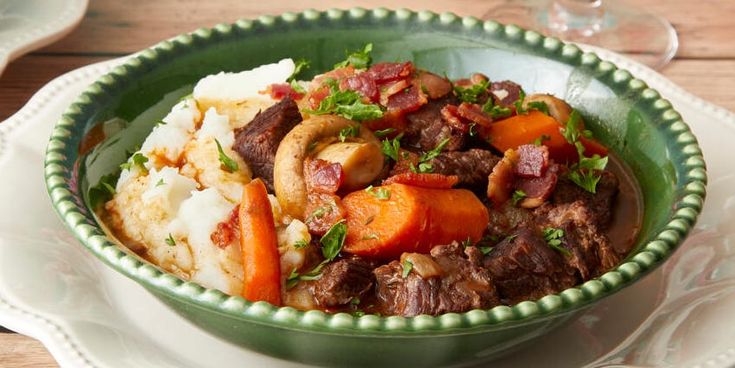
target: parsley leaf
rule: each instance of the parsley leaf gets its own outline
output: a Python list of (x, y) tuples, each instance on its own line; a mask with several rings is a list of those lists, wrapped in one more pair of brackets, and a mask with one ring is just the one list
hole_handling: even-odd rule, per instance
[(306, 240), (302, 239), (297, 241), (293, 244), (294, 248), (299, 249), (306, 247), (309, 243)]
[(565, 235), (564, 230), (556, 228), (551, 227), (547, 227), (543, 229), (543, 234), (546, 241), (549, 246), (554, 249), (562, 253), (567, 256), (571, 255), (570, 251), (562, 246), (562, 239)]
[(479, 247), (479, 250), (485, 255), (489, 254), (494, 248), (495, 247), (487, 246), (482, 246), (484, 247)]
[(450, 138), (446, 138), (440, 142), (435, 148), (421, 155), (419, 159), (419, 163), (428, 161), (437, 157), (448, 143)]
[(286, 288), (289, 289), (293, 288), (299, 281), (300, 276), (296, 268), (293, 268), (291, 272), (289, 274), (286, 281)]
[(512, 110), (510, 108), (497, 105), (491, 107), (488, 111), (482, 110), (489, 114), (491, 118), (496, 119), (500, 119), (508, 117), (512, 114)]
[(340, 252), (344, 244), (347, 230), (347, 226), (343, 219), (342, 221), (335, 223), (325, 234), (320, 240), (322, 247), (322, 253), (326, 261), (328, 262), (334, 259)]
[(520, 115), (523, 114), (527, 114), (527, 110), (522, 106), (526, 96), (525, 93), (522, 89), (519, 92), (519, 96), (517, 100), (514, 102), (514, 106), (516, 110), (516, 113)]
[(514, 206), (517, 206), (519, 202), (525, 198), (527, 196), (525, 192), (521, 190), (515, 190), (512, 194), (512, 202)]
[(170, 246), (176, 246), (176, 242), (171, 233), (169, 233), (167, 238), (165, 240), (166, 244)]
[(549, 109), (547, 104), (543, 101), (532, 101), (527, 104), (527, 111), (534, 110), (540, 111), (541, 112), (547, 115), (549, 115)]
[(334, 65), (334, 69), (345, 67), (351, 65), (357, 69), (367, 69), (370, 65), (372, 61), (370, 54), (373, 48), (373, 44), (368, 42), (361, 51), (359, 50), (352, 53), (346, 52), (347, 56), (346, 60), (345, 60)]
[(463, 247), (464, 248), (468, 247), (473, 245), (472, 239), (468, 236), (468, 238), (462, 241), (461, 244)]
[(404, 134), (400, 134), (391, 140), (387, 139), (387, 138), (382, 141), (382, 147), (381, 149), (383, 154), (397, 162), (399, 160), (400, 140)]
[(486, 92), (488, 87), (490, 83), (489, 81), (486, 81), (473, 85), (469, 87), (453, 86), (454, 93), (460, 101), (470, 103), (476, 103), (479, 97), (482, 93)]
[(293, 80), (289, 82), (289, 83), (291, 87), (296, 93), (301, 94), (303, 95), (307, 93), (306, 89), (300, 84), (295, 80)]
[(166, 184), (163, 178), (162, 178), (156, 183), (155, 187), (161, 186)]
[(315, 209), (305, 220), (307, 223), (311, 220), (316, 218), (317, 219), (321, 218), (327, 213), (332, 211), (331, 207), (322, 206)]
[(583, 189), (591, 193), (596, 193), (596, 187), (601, 177), (598, 172), (604, 170), (608, 162), (608, 157), (601, 157), (596, 154), (591, 157), (584, 156), (585, 148), (579, 139), (580, 137), (591, 138), (593, 134), (588, 130), (581, 130), (581, 117), (577, 111), (573, 110), (564, 128), (560, 128), (560, 132), (567, 141), (576, 147), (578, 153), (579, 159), (578, 163), (572, 166), (568, 176), (569, 179)]
[(394, 128), (386, 128), (388, 129), (378, 130), (373, 132), (376, 137), (381, 138), (386, 136), (396, 131), (396, 129)]
[(231, 173), (237, 171), (239, 168), (237, 162), (232, 159), (225, 154), (221, 145), (219, 141), (216, 138), (215, 141), (218, 150), (219, 156), (219, 160), (221, 163), (221, 167), (226, 171)]
[(329, 80), (325, 82), (330, 88), (330, 94), (322, 100), (316, 110), (304, 109), (303, 111), (313, 115), (336, 114), (351, 120), (360, 121), (377, 119), (383, 117), (383, 111), (379, 105), (375, 104), (366, 104), (362, 102), (361, 95), (355, 91), (351, 90), (340, 91), (335, 80)]
[(402, 278), (406, 278), (410, 272), (413, 268), (413, 266), (412, 262), (407, 259), (402, 262)]
[(433, 171), (433, 165), (427, 162), (420, 162), (418, 166), (418, 173), (432, 173)]
[(349, 137), (356, 137), (359, 135), (360, 131), (360, 126), (359, 124), (355, 124), (342, 129), (339, 133), (338, 137), (339, 137), (340, 142), (345, 142), (345, 140)]
[(361, 240), (366, 240), (379, 239), (379, 237), (376, 233), (373, 233), (366, 235), (361, 238)]
[(147, 173), (148, 171), (144, 164), (150, 160), (140, 152), (137, 152), (132, 155), (128, 161), (120, 165), (120, 168), (124, 170), (132, 170), (133, 167), (138, 167), (142, 172)]
[(389, 200), (391, 196), (391, 194), (390, 190), (382, 187), (375, 188), (371, 185), (364, 190), (369, 193), (375, 197), (380, 200)]
[(90, 203), (90, 207), (94, 209), (108, 201), (115, 195), (115, 187), (118, 177), (117, 173), (110, 173), (112, 174), (105, 175), (100, 178), (98, 184), (88, 189), (88, 196)]
[[(304, 59), (300, 59), (295, 62), (295, 67), (293, 73), (288, 77), (287, 82), (291, 83), (291, 82), (295, 81), (296, 76), (299, 74), (304, 70), (309, 68), (310, 66), (310, 62)], [(293, 87), (293, 82), (292, 85)]]

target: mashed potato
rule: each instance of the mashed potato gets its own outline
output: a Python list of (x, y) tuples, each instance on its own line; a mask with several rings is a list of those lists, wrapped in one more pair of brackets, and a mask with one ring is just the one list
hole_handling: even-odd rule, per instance
[[(232, 150), (235, 129), (243, 127), (260, 111), (276, 103), (267, 95), (260, 93), (273, 83), (284, 83), (294, 70), (294, 63), (290, 58), (239, 73), (221, 73), (205, 77), (195, 87), (192, 95), (176, 104), (160, 124), (156, 125), (141, 147), (124, 166), (116, 187), (116, 194), (106, 205), (109, 226), (126, 245), (161, 267), (182, 277), (231, 294), (240, 294), (243, 274), (240, 249), (237, 239), (225, 246), (217, 246), (211, 238), (220, 223), (226, 223), (240, 201), (243, 185), (252, 180), (252, 173), (240, 156)], [(282, 261), (289, 270), (304, 263), (304, 254), (296, 245), (304, 241), (310, 241), (308, 230), (302, 222), (284, 216), (273, 196), (273, 209)], [(222, 167), (217, 142), (221, 145), (223, 153), (238, 164), (237, 170), (230, 172)]]

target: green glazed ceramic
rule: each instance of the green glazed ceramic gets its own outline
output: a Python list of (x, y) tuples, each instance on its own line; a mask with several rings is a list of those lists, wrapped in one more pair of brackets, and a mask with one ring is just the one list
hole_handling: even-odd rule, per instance
[[(194, 324), (226, 340), (283, 359), (331, 366), (443, 366), (494, 359), (568, 321), (577, 312), (632, 283), (659, 265), (678, 247), (693, 225), (703, 205), (706, 179), (705, 164), (695, 137), (669, 102), (628, 72), (572, 45), (512, 26), (445, 13), (352, 9), (291, 13), (223, 24), (173, 38), (143, 51), (90, 86), (68, 109), (53, 131), (46, 156), (45, 175), (50, 197), (59, 215), (84, 246), (108, 266), (133, 279)], [(583, 114), (591, 130), (629, 164), (643, 192), (645, 212), (637, 247), (621, 265), (598, 278), (556, 294), (514, 305), (438, 316), (398, 317), (331, 315), (318, 311), (302, 312), (289, 307), (278, 308), (263, 302), (252, 303), (178, 278), (159, 269), (111, 241), (99, 226), (99, 221), (89, 209), (88, 187), (127, 159), (125, 152), (140, 144), (156, 122), (203, 76), (221, 71), (240, 71), (288, 57), (312, 60), (312, 71), (324, 71), (345, 57), (345, 49), (356, 49), (368, 42), (374, 43), (374, 60), (411, 60), (421, 67), (456, 78), (478, 71), (494, 80), (511, 79), (521, 84), (528, 93), (547, 92), (564, 98)], [(97, 124), (104, 124), (105, 131), (121, 130), (86, 156), (79, 156), (80, 139)]]

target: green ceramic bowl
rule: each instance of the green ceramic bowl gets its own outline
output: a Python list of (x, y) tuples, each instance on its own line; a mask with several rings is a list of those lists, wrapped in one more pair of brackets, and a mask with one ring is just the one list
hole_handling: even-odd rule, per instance
[[(52, 132), (46, 158), (45, 175), (51, 200), (62, 219), (89, 251), (110, 267), (138, 282), (177, 312), (204, 329), (233, 343), (284, 359), (324, 365), (374, 366), (379, 365), (443, 366), (495, 358), (568, 321), (577, 312), (631, 284), (662, 263), (676, 249), (692, 227), (704, 202), (706, 177), (705, 164), (695, 138), (670, 103), (632, 74), (574, 46), (520, 28), (446, 13), (355, 9), (290, 13), (221, 25), (172, 38), (144, 51), (92, 84), (67, 110)], [(142, 142), (154, 124), (200, 77), (220, 71), (239, 71), (288, 57), (310, 59), (313, 71), (323, 71), (344, 57), (344, 50), (359, 47), (373, 41), (375, 60), (412, 60), (421, 67), (456, 78), (479, 70), (494, 80), (509, 79), (519, 82), (529, 92), (549, 92), (563, 97), (581, 111), (593, 132), (629, 164), (643, 191), (645, 213), (637, 247), (621, 265), (598, 278), (556, 294), (514, 305), (438, 316), (398, 317), (332, 315), (317, 311), (302, 312), (289, 307), (278, 308), (263, 302), (253, 303), (177, 278), (116, 245), (106, 236), (89, 207), (88, 187), (125, 160), (126, 152)], [(104, 122), (106, 129), (125, 128), (87, 155), (79, 156), (80, 140), (91, 128)]]

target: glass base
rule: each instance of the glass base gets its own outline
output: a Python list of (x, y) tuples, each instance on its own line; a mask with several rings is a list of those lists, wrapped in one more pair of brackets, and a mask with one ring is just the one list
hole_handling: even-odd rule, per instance
[(678, 38), (675, 30), (668, 21), (633, 5), (626, 4), (617, 0), (613, 1), (593, 0), (586, 1), (560, 0), (510, 0), (486, 12), (483, 17), (505, 23), (511, 23), (571, 42), (588, 44), (608, 49), (625, 55), (654, 69), (660, 69), (674, 57), (678, 48)]

